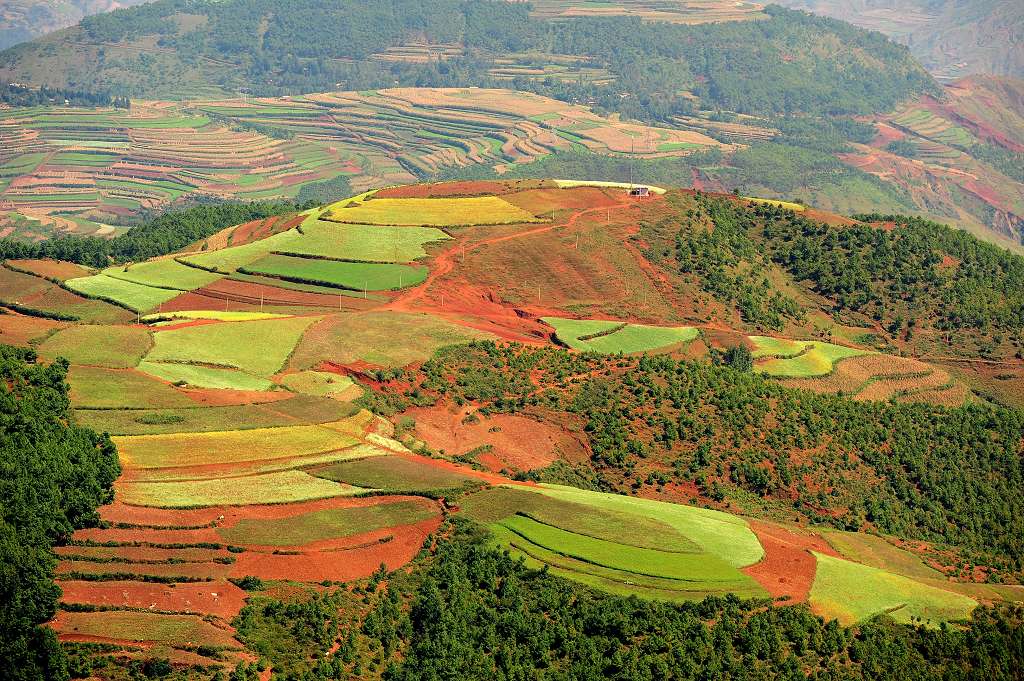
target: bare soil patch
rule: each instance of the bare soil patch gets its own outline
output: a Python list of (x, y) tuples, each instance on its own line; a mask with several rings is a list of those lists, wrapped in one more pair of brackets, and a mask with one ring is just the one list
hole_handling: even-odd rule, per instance
[(789, 529), (780, 525), (760, 521), (748, 520), (750, 526), (765, 550), (765, 557), (758, 563), (741, 570), (755, 579), (776, 599), (787, 598), (794, 602), (806, 602), (815, 577), (816, 561), (810, 550), (837, 556), (835, 550), (822, 538), (803, 530)]
[(64, 593), (62, 600), (67, 603), (76, 603), (123, 608), (138, 608), (158, 611), (207, 614), (229, 619), (237, 615), (244, 604), (247, 594), (235, 585), (225, 580), (197, 583), (162, 584), (127, 581), (96, 582), (72, 580), (58, 582)]

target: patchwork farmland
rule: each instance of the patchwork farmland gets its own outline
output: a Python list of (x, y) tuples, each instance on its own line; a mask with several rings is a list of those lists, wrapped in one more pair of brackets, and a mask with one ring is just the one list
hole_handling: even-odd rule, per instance
[[(123, 468), (113, 503), (100, 508), (101, 526), (79, 531), (58, 551), (63, 607), (52, 622), (63, 641), (107, 646), (118, 655), (157, 654), (177, 665), (225, 670), (256, 659), (258, 651), (239, 631), (239, 612), (262, 599), (317, 593), (371, 594), (385, 574), (429, 560), (431, 547), (452, 532), (451, 515), (489, 528), (488, 542), (535, 569), (611, 594), (681, 604), (727, 595), (807, 604), (814, 613), (848, 624), (883, 614), (932, 627), (968, 617), (978, 604), (1019, 600), (1018, 589), (975, 584), (935, 558), (942, 552), (879, 534), (847, 533), (799, 522), (778, 498), (756, 499), (747, 491), (719, 497), (718, 481), (667, 482), (667, 470), (685, 471), (686, 464), (647, 458), (628, 473), (634, 496), (610, 493), (610, 478), (585, 478), (587, 469), (610, 457), (585, 416), (601, 411), (602, 383), (644, 361), (686, 361), (705, 367), (742, 347), (749, 351), (748, 383), (778, 382), (794, 395), (841, 394), (880, 405), (904, 400), (951, 406), (983, 400), (950, 372), (925, 360), (880, 353), (867, 343), (827, 342), (814, 336), (813, 320), (789, 325), (789, 337), (762, 335), (740, 321), (731, 329), (709, 317), (727, 308), (681, 278), (672, 279), (635, 244), (636, 225), (692, 194), (654, 187), (649, 198), (630, 197), (626, 186), (604, 182), (513, 181), (445, 183), (373, 190), (301, 213), (238, 225), (161, 258), (94, 269), (46, 260), (8, 261), (0, 271), (0, 330), (4, 341), (33, 346), (46, 362), (65, 357), (76, 421), (112, 436)], [(520, 375), (503, 374), (502, 356), (526, 347), (557, 360), (522, 360)], [(648, 397), (665, 388), (638, 372), (631, 393)], [(813, 485), (820, 484), (805, 461), (818, 453), (799, 450), (792, 465)], [(552, 406), (580, 385), (592, 390), (561, 412)], [(483, 368), (445, 363), (463, 352), (487, 358)], [(865, 317), (842, 331), (856, 339), (875, 329)], [(636, 416), (647, 436), (662, 425), (653, 414)], [(697, 433), (707, 413), (671, 427)], [(763, 407), (762, 402), (744, 405), (738, 423)], [(577, 486), (540, 482), (548, 474)], [(752, 199), (723, 197), (747, 208)], [(636, 445), (618, 443), (613, 456)], [(752, 519), (767, 507), (772, 519)]]

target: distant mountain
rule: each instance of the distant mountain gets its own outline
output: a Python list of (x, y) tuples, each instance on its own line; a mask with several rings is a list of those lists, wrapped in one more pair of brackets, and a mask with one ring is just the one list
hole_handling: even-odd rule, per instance
[(663, 120), (701, 108), (756, 114), (868, 114), (890, 109), (901, 100), (939, 88), (903, 46), (846, 23), (771, 6), (765, 9), (764, 19), (692, 25), (645, 21), (641, 15), (560, 19), (556, 22), (533, 15), (527, 3), (444, 0), (395, 0), (366, 3), (353, 0), (292, 0), (282, 13), (276, 0), (229, 0), (199, 3), (186, 0), (160, 0), (135, 8), (89, 17), (77, 26), (0, 53), (0, 80), (83, 89), (111, 89), (132, 96), (175, 99), (230, 94), (280, 95), (346, 89), (359, 90), (397, 86), (513, 87), (638, 118)]
[(954, 79), (965, 75), (983, 73), (1024, 77), (1024, 3), (1017, 0), (778, 0), (782, 5), (840, 19), (861, 27), (879, 31), (908, 46), (916, 58), (938, 78)]
[(148, 0), (5, 0), (0, 6), (0, 50), (30, 40), (45, 34), (74, 25), (87, 16), (139, 4)]

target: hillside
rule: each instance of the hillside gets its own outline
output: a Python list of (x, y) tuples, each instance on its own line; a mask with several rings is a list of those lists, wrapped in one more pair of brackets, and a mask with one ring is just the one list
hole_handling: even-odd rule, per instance
[[(511, 80), (518, 89), (589, 104), (635, 117), (661, 118), (694, 110), (694, 95), (703, 107), (762, 113), (805, 112), (866, 113), (888, 109), (906, 96), (935, 90), (935, 84), (903, 49), (880, 36), (841, 23), (775, 7), (761, 20), (693, 25), (643, 21), (638, 15), (550, 20), (531, 16), (526, 3), (391, 0), (383, 3), (293, 1), (286, 16), (276, 12), (274, 2), (232, 0), (195, 6), (182, 0), (162, 1), (85, 19), (79, 26), (0, 54), (0, 80), (91, 89), (115, 89), (121, 94), (175, 99), (234, 93), (241, 89), (257, 95), (277, 95), (340, 89), (362, 90), (386, 86), (494, 86)], [(309, 40), (309, 29), (316, 26), (318, 40)]]
[[(296, 212), (295, 206), (204, 207), (160, 218), (114, 239), (78, 237), (37, 242), (2, 241), (0, 340), (32, 347), (44, 363), (66, 358), (70, 419), (111, 437), (123, 471), (97, 526), (78, 530), (57, 551), (61, 606), (51, 620), (77, 677), (117, 679), (136, 668), (210, 680), (216, 673), (339, 676), (419, 678), (424, 665), (475, 668), (492, 615), (447, 632), (453, 617), (513, 607), (518, 614), (502, 669), (528, 665), (541, 641), (527, 631), (542, 619), (572, 625), (577, 645), (546, 649), (552, 668), (572, 668), (580, 645), (597, 646), (587, 668), (611, 668), (622, 651), (666, 668), (679, 664), (631, 637), (574, 628), (607, 608), (642, 627), (693, 627), (680, 641), (725, 664), (739, 664), (729, 649), (699, 648), (704, 636), (729, 636), (740, 649), (766, 637), (791, 664), (823, 664), (847, 671), (901, 664), (899, 653), (862, 651), (857, 640), (948, 636), (916, 662), (928, 669), (964, 663), (962, 646), (996, 625), (1005, 637), (1019, 630), (1024, 548), (1020, 544), (1021, 338), (1024, 259), (951, 229), (913, 218), (865, 216), (862, 223), (797, 204), (655, 186), (649, 198), (630, 197), (625, 184), (556, 180), (511, 180), (394, 186)], [(465, 647), (426, 645), (452, 635)], [(779, 661), (757, 659), (771, 679)]]
[(1024, 78), (1024, 35), (1020, 32), (1024, 19), (1024, 7), (1012, 0), (974, 0), (965, 3), (948, 0), (781, 0), (781, 5), (839, 19), (867, 29), (880, 31), (900, 43), (908, 45), (914, 56), (936, 77), (950, 80), (973, 74), (987, 74)]
[(141, 3), (146, 0), (8, 0), (0, 10), (0, 50), (5, 49), (15, 44), (28, 41), (45, 34), (77, 24), (83, 17)]

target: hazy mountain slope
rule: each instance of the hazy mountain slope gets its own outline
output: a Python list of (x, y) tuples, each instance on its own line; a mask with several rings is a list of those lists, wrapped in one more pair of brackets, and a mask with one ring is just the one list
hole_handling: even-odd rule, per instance
[(78, 23), (84, 17), (142, 3), (147, 0), (6, 0), (0, 6), (0, 50), (11, 46)]
[(937, 77), (950, 79), (969, 74), (986, 73), (1024, 77), (1024, 4), (1016, 0), (778, 0), (782, 5), (844, 20), (861, 27), (879, 31), (908, 46), (919, 61)]
[[(524, 3), (391, 0), (367, 5), (353, 1), (293, 0), (284, 14), (269, 0), (191, 4), (183, 0), (161, 0), (135, 8), (88, 18), (78, 26), (0, 54), (0, 78), (37, 84), (113, 89), (135, 96), (180, 98), (218, 91), (273, 95), (344, 89), (368, 89), (388, 86), (511, 86), (571, 101), (589, 103), (633, 117), (660, 118), (693, 111), (696, 106), (762, 114), (793, 113), (867, 113), (885, 110), (911, 95), (937, 90), (934, 82), (902, 46), (842, 22), (771, 7), (767, 19), (692, 26), (644, 22), (638, 17), (584, 18), (553, 22), (533, 17)], [(555, 76), (567, 64), (584, 64), (590, 71), (568, 79)], [(431, 46), (437, 54), (421, 52)]]

